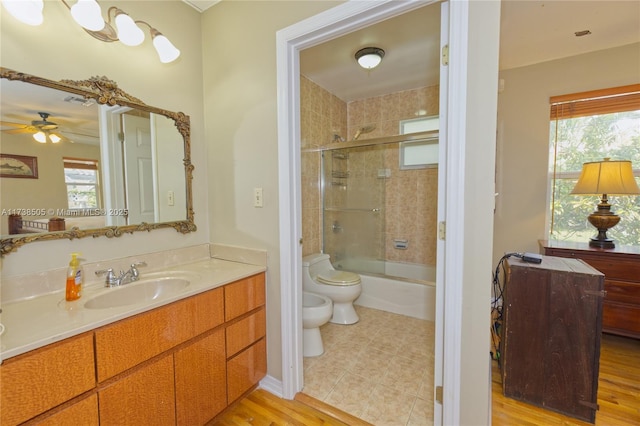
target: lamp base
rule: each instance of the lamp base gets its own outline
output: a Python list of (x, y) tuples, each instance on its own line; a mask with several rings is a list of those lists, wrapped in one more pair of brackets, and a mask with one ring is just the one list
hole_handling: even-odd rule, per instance
[(603, 208), (602, 203), (598, 206), (598, 210), (588, 216), (588, 220), (592, 225), (598, 229), (598, 235), (590, 239), (589, 246), (601, 248), (615, 248), (614, 240), (608, 238), (606, 232), (620, 221), (620, 217), (614, 213), (608, 208)]
[(615, 245), (614, 240), (608, 238), (600, 239), (597, 237), (595, 237), (590, 239), (589, 244), (590, 247), (594, 247), (598, 248), (609, 249), (615, 248)]

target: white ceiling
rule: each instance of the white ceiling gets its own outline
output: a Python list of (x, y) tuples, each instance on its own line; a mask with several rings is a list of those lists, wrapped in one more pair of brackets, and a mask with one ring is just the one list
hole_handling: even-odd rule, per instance
[[(439, 4), (433, 4), (385, 21), (301, 52), (301, 73), (343, 100), (348, 101), (429, 85), (438, 84), (439, 64)], [(640, 1), (532, 0), (503, 0), (501, 14), (500, 55), (500, 69), (508, 69), (633, 43), (640, 41)], [(382, 47), (386, 53), (381, 66), (369, 72), (358, 67), (354, 58), (355, 51), (367, 46)], [(574, 33), (583, 30), (590, 30), (592, 34), (577, 38)]]

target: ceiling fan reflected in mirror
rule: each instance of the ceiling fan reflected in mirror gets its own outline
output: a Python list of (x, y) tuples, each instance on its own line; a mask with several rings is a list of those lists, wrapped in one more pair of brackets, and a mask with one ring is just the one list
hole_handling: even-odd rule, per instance
[(56, 123), (48, 120), (50, 114), (45, 112), (38, 112), (41, 118), (40, 120), (33, 120), (30, 125), (23, 124), (19, 123), (3, 122), (0, 123), (3, 126), (17, 127), (13, 129), (3, 130), (5, 132), (11, 134), (32, 133), (33, 139), (40, 143), (45, 143), (49, 142), (53, 143), (57, 143), (61, 141), (73, 143), (73, 141), (62, 134), (58, 129), (59, 125)]

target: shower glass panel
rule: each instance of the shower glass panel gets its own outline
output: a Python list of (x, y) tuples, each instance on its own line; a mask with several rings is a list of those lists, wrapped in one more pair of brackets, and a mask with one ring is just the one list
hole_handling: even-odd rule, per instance
[(385, 253), (385, 165), (384, 146), (363, 146), (322, 152), (323, 220), (323, 252), (330, 255), (332, 263), (336, 269), (344, 269), (357, 272), (383, 274)]

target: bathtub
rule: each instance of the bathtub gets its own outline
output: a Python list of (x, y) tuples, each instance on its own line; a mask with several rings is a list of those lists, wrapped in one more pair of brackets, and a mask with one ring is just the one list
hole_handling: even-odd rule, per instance
[[(334, 264), (335, 269), (348, 270), (356, 272), (361, 276), (362, 284), (362, 293), (354, 303), (361, 306), (377, 309), (431, 321), (435, 321), (435, 267), (431, 266), (372, 260), (344, 259)], [(384, 271), (384, 273), (373, 273), (359, 272), (365, 270)]]

